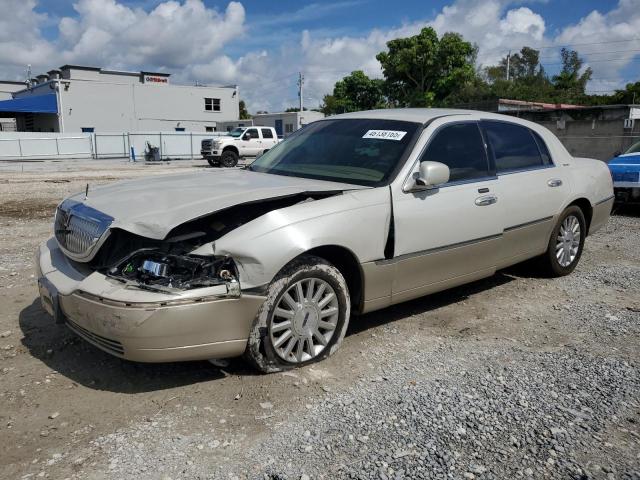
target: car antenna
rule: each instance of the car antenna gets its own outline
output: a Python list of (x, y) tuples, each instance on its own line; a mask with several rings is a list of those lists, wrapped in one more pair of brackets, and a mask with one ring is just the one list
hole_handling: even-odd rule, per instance
[(87, 182), (85, 192), (85, 196), (84, 200), (87, 200), (88, 197), (89, 185)]

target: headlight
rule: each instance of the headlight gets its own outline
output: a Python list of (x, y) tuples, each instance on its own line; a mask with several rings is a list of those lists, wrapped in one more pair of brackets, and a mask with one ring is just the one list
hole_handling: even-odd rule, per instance
[(167, 288), (183, 290), (206, 287), (223, 284), (237, 280), (237, 269), (232, 259), (228, 257), (209, 257), (193, 255), (180, 255), (164, 253), (147, 249), (142, 249), (129, 256), (117, 265), (109, 269), (108, 276), (126, 281), (134, 281), (142, 287)]

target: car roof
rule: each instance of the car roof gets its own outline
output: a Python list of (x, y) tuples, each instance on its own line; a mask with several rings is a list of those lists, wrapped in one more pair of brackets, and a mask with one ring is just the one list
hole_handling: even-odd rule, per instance
[(326, 119), (384, 119), (405, 121), (422, 123), (426, 123), (436, 118), (448, 116), (467, 116), (474, 119), (489, 119), (506, 121), (525, 125), (529, 127), (537, 126), (537, 124), (518, 118), (512, 116), (473, 110), (441, 108), (398, 108), (394, 109), (381, 109), (339, 114), (334, 116), (326, 117)]

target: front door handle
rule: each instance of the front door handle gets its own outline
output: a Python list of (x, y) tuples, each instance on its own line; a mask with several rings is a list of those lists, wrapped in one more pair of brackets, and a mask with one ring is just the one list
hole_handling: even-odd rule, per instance
[(498, 199), (497, 196), (493, 195), (485, 195), (476, 198), (475, 203), (478, 206), (486, 206), (491, 205), (496, 203)]
[(562, 185), (563, 184), (562, 180), (558, 179), (550, 179), (547, 183), (549, 187), (558, 187)]

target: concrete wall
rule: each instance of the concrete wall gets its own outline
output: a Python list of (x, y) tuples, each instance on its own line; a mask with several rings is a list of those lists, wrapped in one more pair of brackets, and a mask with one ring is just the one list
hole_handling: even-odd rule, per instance
[(617, 152), (623, 152), (640, 139), (640, 120), (635, 120), (633, 129), (624, 129), (624, 119), (629, 117), (630, 108), (626, 106), (617, 106), (615, 107), (592, 108), (576, 110), (556, 110), (548, 112), (517, 112), (512, 115), (533, 121), (546, 127), (560, 139), (567, 149), (573, 156), (595, 158), (608, 161)]
[(633, 130), (622, 129), (623, 124), (622, 120), (605, 120), (596, 122), (590, 121), (579, 121), (565, 122), (565, 129), (557, 129), (557, 122), (540, 122), (558, 137), (573, 156), (595, 158), (608, 161), (617, 152), (624, 152), (634, 143), (640, 140), (640, 129), (637, 120)]

